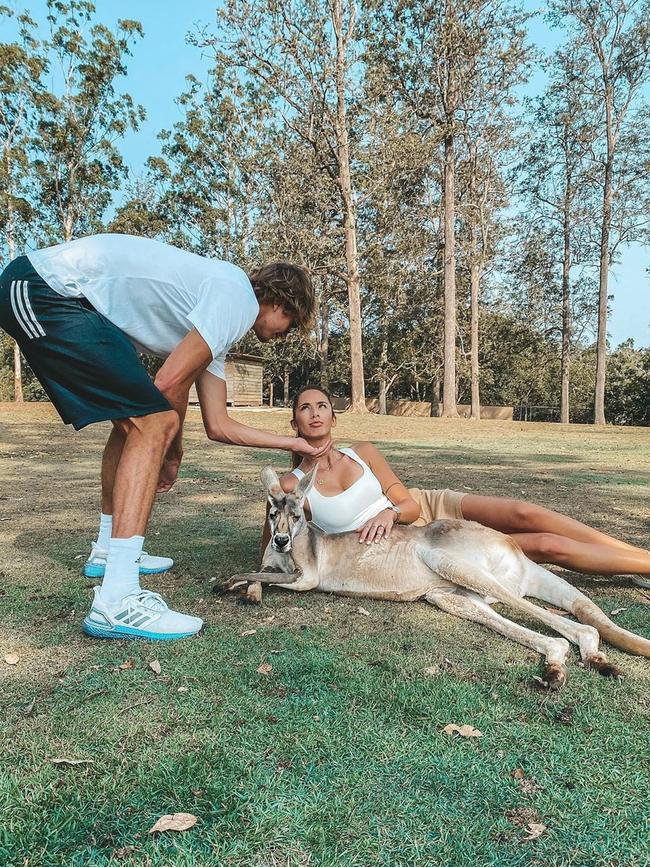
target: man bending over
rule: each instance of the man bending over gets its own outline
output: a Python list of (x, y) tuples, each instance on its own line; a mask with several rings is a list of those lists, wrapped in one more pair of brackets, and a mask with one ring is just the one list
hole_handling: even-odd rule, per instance
[[(92, 423), (110, 420), (113, 426), (104, 451), (101, 471), (102, 503), (99, 534), (84, 569), (87, 576), (104, 578), (82, 627), (87, 634), (103, 638), (134, 637), (170, 639), (195, 635), (203, 626), (201, 619), (170, 610), (159, 594), (141, 589), (138, 576), (169, 570), (173, 560), (143, 553), (144, 537), (156, 491), (168, 491), (175, 482), (183, 454), (182, 431), (191, 385), (196, 382), (206, 434), (211, 440), (245, 446), (282, 449), (313, 457), (321, 453), (300, 438), (278, 436), (236, 422), (228, 416), (226, 404), (225, 352), (251, 328), (262, 342), (285, 336), (294, 325), (305, 329), (314, 314), (314, 294), (308, 274), (298, 266), (280, 262), (270, 264), (249, 275), (233, 264), (196, 255), (151, 239), (115, 234), (90, 236), (30, 253), (11, 262), (0, 277), (0, 325), (17, 341), (25, 357), (64, 422), (78, 430)], [(152, 382), (137, 353), (149, 353), (166, 359)]]

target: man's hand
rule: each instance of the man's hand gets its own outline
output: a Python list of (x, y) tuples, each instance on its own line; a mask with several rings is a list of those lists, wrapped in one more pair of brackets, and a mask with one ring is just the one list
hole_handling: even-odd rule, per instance
[(165, 458), (161, 468), (158, 485), (155, 493), (166, 493), (172, 488), (177, 478), (181, 462), (181, 457), (173, 456), (175, 457)]
[(385, 509), (363, 526), (355, 531), (360, 534), (359, 542), (369, 544), (373, 542), (379, 542), (385, 539), (389, 538), (391, 530), (396, 518), (396, 513), (390, 509)]
[(331, 449), (331, 439), (329, 439), (322, 445), (315, 447), (309, 444), (306, 440), (301, 437), (297, 437), (292, 443), (292, 451), (305, 457), (314, 458), (320, 457)]

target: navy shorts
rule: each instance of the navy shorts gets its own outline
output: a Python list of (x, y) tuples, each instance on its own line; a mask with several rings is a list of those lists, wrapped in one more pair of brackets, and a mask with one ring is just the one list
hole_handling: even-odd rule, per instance
[(84, 298), (67, 298), (53, 291), (34, 269), (28, 257), (22, 256), (11, 262), (0, 276), (0, 326), (17, 341), (25, 358), (64, 422), (78, 430), (91, 423), (146, 415), (170, 410), (171, 406), (150, 378), (136, 350), (124, 333), (99, 312)]

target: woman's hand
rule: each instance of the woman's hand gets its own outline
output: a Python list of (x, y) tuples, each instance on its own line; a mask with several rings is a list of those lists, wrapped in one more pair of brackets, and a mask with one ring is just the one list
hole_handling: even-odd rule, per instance
[(385, 509), (363, 526), (355, 531), (360, 534), (359, 542), (369, 544), (373, 542), (379, 542), (389, 537), (396, 518), (396, 513), (390, 509)]
[(329, 439), (323, 444), (317, 447), (310, 445), (303, 437), (296, 437), (292, 442), (292, 451), (309, 458), (317, 458), (328, 452), (331, 447), (331, 439)]

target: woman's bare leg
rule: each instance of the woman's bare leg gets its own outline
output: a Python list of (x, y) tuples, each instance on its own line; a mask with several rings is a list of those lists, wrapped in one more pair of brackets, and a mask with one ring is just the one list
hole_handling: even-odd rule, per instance
[(602, 544), (578, 541), (550, 533), (514, 533), (510, 536), (517, 542), (527, 556), (535, 562), (558, 565), (579, 572), (606, 575), (633, 574), (650, 576), (650, 553), (637, 548), (624, 549)]
[(512, 499), (467, 495), (462, 499), (462, 511), (465, 519), (472, 520), (512, 536), (531, 559), (537, 562), (555, 564), (581, 572), (609, 575), (618, 574), (650, 575), (650, 553), (609, 536), (568, 517), (543, 507)]
[(467, 494), (462, 500), (462, 511), (465, 519), (474, 521), (507, 534), (524, 533), (550, 533), (580, 542), (599, 544), (621, 549), (642, 550), (590, 527), (569, 517), (541, 506), (514, 499)]

